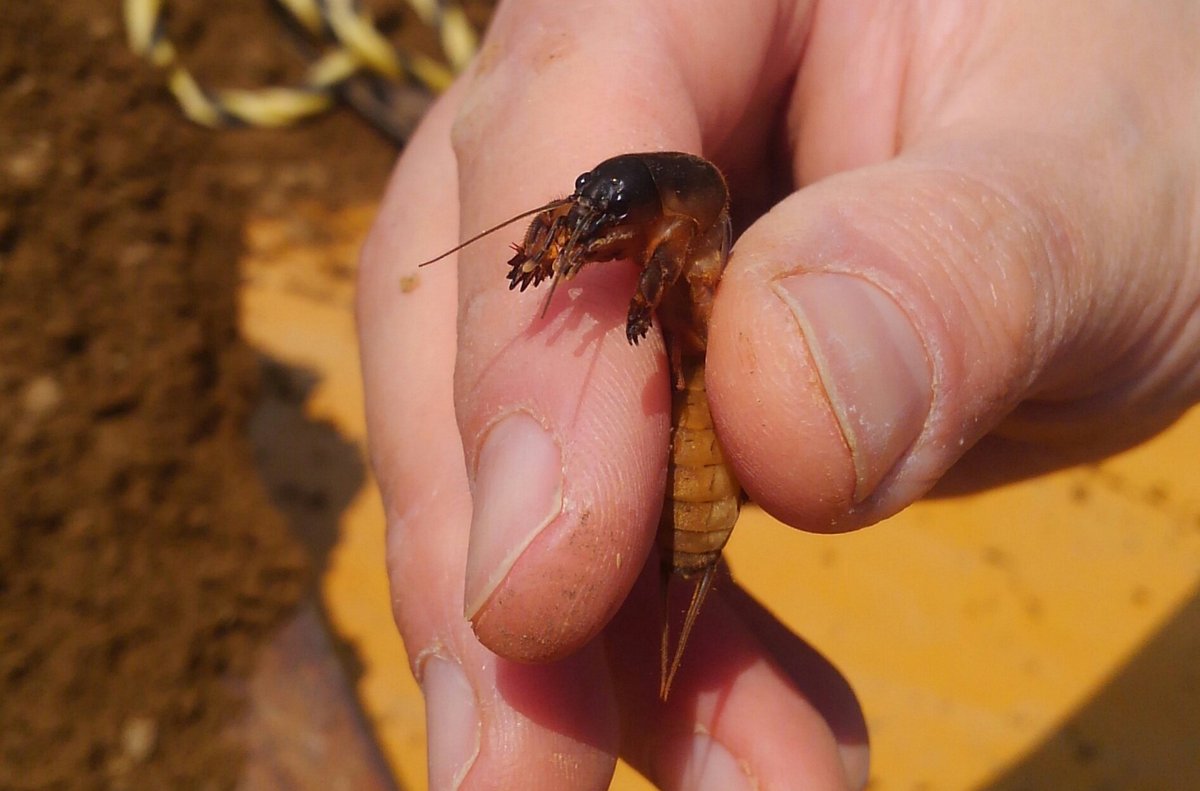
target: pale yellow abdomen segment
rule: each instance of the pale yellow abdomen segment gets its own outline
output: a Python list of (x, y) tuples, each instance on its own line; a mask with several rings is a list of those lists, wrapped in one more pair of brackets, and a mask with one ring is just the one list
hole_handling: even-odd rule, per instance
[(736, 522), (740, 505), (740, 488), (717, 440), (705, 389), (703, 360), (686, 359), (682, 361), (684, 388), (673, 392), (673, 422), (672, 443), (669, 457), (667, 489), (659, 529), (660, 548), (675, 574), (688, 578), (716, 564)]

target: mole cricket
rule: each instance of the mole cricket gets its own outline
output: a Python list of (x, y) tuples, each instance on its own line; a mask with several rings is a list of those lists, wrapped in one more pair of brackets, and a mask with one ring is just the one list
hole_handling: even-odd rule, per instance
[[(668, 459), (667, 482), (657, 539), (660, 548), (664, 620), (661, 645), (660, 699), (666, 700), (699, 611), (711, 587), (720, 559), (738, 516), (744, 495), (716, 437), (704, 382), (708, 329), (714, 296), (729, 255), (731, 236), (728, 187), (720, 171), (706, 159), (683, 152), (619, 154), (577, 177), (573, 194), (520, 214), (473, 237), (421, 266), (428, 265), (524, 217), (535, 215), (509, 264), (509, 287), (524, 289), (551, 280), (542, 311), (543, 316), (558, 283), (570, 279), (587, 264), (626, 259), (638, 265), (641, 273), (627, 313), (626, 338), (635, 345), (646, 336), (656, 311), (665, 337), (673, 386), (671, 444)], [(670, 650), (667, 592), (671, 576), (696, 581), (675, 651)]]

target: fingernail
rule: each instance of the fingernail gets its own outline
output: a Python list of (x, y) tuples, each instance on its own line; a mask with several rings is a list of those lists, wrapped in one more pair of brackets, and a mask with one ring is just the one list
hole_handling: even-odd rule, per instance
[(473, 618), (511, 569), (516, 560), (542, 530), (561, 513), (563, 480), (561, 448), (548, 431), (529, 414), (519, 412), (506, 417), (490, 429), (481, 447), (473, 490), (473, 512), (468, 551), (465, 599), (467, 619)]
[(867, 787), (870, 776), (870, 750), (868, 745), (864, 744), (850, 745), (839, 743), (838, 748), (839, 755), (850, 789), (863, 789)]
[(428, 744), (428, 767), (429, 787), (437, 789), (457, 789), (473, 765), (479, 753), (481, 737), (481, 727), (477, 699), (460, 666), (455, 661), (431, 656), (423, 666), (421, 687), (426, 701), (426, 721)]
[(855, 503), (867, 498), (919, 436), (932, 404), (932, 374), (925, 348), (907, 317), (887, 294), (864, 279), (844, 274), (808, 273), (779, 280), (776, 291), (794, 314), (852, 455), (856, 476)]
[(684, 772), (677, 787), (683, 789), (696, 789), (696, 791), (737, 791), (741, 789), (749, 791), (755, 787), (748, 768), (740, 762), (719, 742), (705, 734), (700, 733), (693, 735)]

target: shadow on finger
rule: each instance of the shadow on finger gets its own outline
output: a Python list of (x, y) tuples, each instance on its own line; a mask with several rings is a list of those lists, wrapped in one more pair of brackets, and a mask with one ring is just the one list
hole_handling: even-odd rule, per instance
[[(658, 698), (662, 617), (657, 560), (655, 556), (606, 634), (606, 650), (621, 708), (623, 754), (637, 769), (664, 788), (689, 787), (718, 778), (729, 787), (773, 787), (840, 788), (860, 786), (866, 779), (866, 734), (860, 710), (847, 682), (819, 653), (793, 635), (723, 573), (697, 621), (668, 701)], [(677, 615), (685, 608), (691, 587), (672, 579), (672, 634), (677, 634)]]

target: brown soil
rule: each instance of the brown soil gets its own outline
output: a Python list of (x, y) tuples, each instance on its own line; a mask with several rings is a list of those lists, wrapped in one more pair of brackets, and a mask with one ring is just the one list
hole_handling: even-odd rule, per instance
[[(284, 212), (295, 199), (338, 203), (380, 193), (395, 150), (346, 111), (291, 130), (214, 132), (189, 125), (160, 85), (160, 76), (127, 51), (116, 3), (68, 0), (56, 4), (11, 3), (0, 29), (0, 789), (231, 788), (238, 778), (241, 746), (222, 736), (242, 706), (240, 691), (260, 644), (303, 595), (310, 560), (267, 496), (244, 433), (259, 387), (260, 362), (238, 337), (235, 310), (242, 223), (247, 210)], [(272, 83), (300, 72), (278, 21), (258, 3), (173, 2), (170, 29), (197, 73), (210, 82), (245, 86)]]

